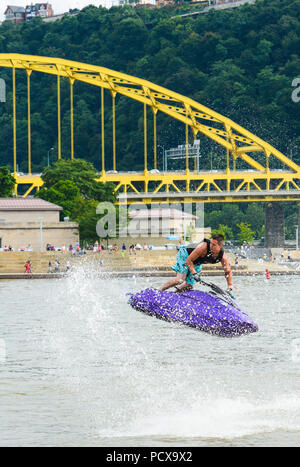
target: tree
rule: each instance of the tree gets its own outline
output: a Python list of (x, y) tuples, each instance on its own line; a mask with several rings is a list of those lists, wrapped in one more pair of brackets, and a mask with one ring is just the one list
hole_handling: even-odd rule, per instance
[(209, 213), (205, 213), (205, 226), (210, 227), (214, 230), (214, 229), (218, 229), (220, 225), (224, 226), (228, 226), (232, 231), (232, 236), (237, 235), (238, 230), (236, 226), (239, 223), (244, 222), (245, 215), (240, 209), (238, 205), (229, 203), (228, 204), (222, 205), (219, 209), (215, 209)]
[(232, 229), (228, 226), (223, 224), (219, 224), (218, 228), (213, 230), (212, 230), (211, 234), (213, 235), (218, 234), (224, 235), (223, 236), (225, 240), (229, 240), (233, 238), (233, 234)]
[(78, 222), (79, 226), (80, 240), (84, 243), (89, 243), (98, 239), (96, 228), (99, 217), (96, 212), (98, 203), (103, 201), (115, 203), (116, 199), (114, 192), (114, 185), (112, 184), (97, 182), (96, 180), (99, 176), (92, 164), (81, 159), (61, 160), (56, 162), (50, 167), (45, 168), (42, 174), (44, 185), (36, 196), (63, 207), (61, 217), (69, 217), (73, 221)]
[(61, 160), (56, 162), (51, 166), (45, 168), (41, 176), (45, 188), (49, 189), (59, 181), (64, 181), (68, 180), (73, 182), (77, 187), (81, 195), (86, 199), (93, 199), (99, 201), (107, 201), (114, 202), (116, 201), (116, 197), (114, 193), (114, 185), (109, 183), (104, 183), (96, 181), (99, 176), (93, 164), (82, 159), (75, 159), (73, 160)]
[(251, 230), (250, 225), (242, 222), (243, 223), (237, 224), (237, 226), (239, 229), (239, 233), (237, 234), (239, 241), (240, 244), (247, 243), (252, 243), (254, 239), (254, 235), (255, 233)]
[(250, 225), (251, 229), (255, 230), (256, 237), (259, 238), (263, 235), (261, 235), (262, 228), (264, 224), (264, 206), (261, 205), (257, 203), (250, 203), (247, 208), (246, 210), (245, 217), (245, 223), (251, 224)]
[(9, 167), (0, 167), (0, 197), (8, 197), (12, 196), (14, 187), (16, 183), (15, 179), (11, 174), (8, 168)]
[(82, 197), (79, 189), (74, 182), (67, 180), (60, 180), (48, 189), (46, 187), (42, 187), (40, 191), (37, 194), (38, 197), (57, 205), (63, 207), (63, 211), (60, 214), (61, 220), (65, 217), (70, 217), (72, 220), (76, 220), (76, 209)]
[(97, 224), (99, 217), (96, 212), (98, 202), (91, 200), (81, 200), (77, 205), (76, 209), (77, 215), (76, 220), (79, 224), (79, 230), (80, 238), (82, 243), (93, 243), (99, 239), (96, 229)]

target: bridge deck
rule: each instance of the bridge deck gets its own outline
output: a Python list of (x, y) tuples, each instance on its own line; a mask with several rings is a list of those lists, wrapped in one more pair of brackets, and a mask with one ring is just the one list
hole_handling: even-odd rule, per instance
[[(98, 181), (115, 183), (117, 194), (120, 202), (124, 202), (124, 196), (127, 203), (144, 202), (167, 202), (171, 203), (180, 202), (230, 202), (263, 201), (300, 201), (300, 174), (292, 171), (271, 170), (267, 172), (250, 170), (246, 171), (232, 171), (182, 172), (161, 172), (157, 171), (135, 172), (106, 172), (99, 174)], [(39, 189), (43, 184), (40, 174), (16, 174), (17, 184), (29, 186), (24, 196), (28, 196), (35, 189)]]
[(125, 202), (129, 204), (140, 202), (147, 203), (167, 203), (184, 202), (189, 203), (202, 202), (206, 203), (217, 202), (255, 202), (282, 201), (300, 201), (300, 192), (297, 190), (281, 190), (277, 191), (273, 190), (251, 191), (245, 191), (234, 192), (236, 191), (220, 192), (216, 191), (204, 192), (204, 191), (195, 193), (189, 192), (179, 192), (139, 193), (128, 193), (119, 195), (118, 200), (120, 204)]

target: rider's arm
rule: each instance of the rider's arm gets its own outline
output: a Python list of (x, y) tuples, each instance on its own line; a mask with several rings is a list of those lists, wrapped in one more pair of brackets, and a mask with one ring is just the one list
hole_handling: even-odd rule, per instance
[(228, 287), (232, 288), (233, 284), (232, 277), (232, 273), (228, 258), (227, 257), (224, 253), (222, 260), (221, 261), (221, 262), (224, 269), (226, 281), (227, 281)]
[(196, 274), (197, 273), (194, 266), (194, 261), (199, 257), (203, 257), (206, 255), (207, 251), (207, 244), (204, 242), (203, 242), (187, 257), (186, 262), (187, 265), (192, 274)]

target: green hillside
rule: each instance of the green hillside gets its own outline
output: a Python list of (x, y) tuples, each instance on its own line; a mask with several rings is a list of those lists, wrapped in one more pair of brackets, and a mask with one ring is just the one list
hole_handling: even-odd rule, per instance
[[(114, 7), (109, 10), (92, 6), (85, 8), (80, 14), (51, 23), (37, 19), (29, 23), (16, 26), (4, 22), (0, 28), (0, 52), (5, 53), (18, 53), (65, 58), (106, 67), (146, 79), (192, 98), (232, 119), (272, 144), (284, 153), (300, 162), (300, 104), (292, 101), (292, 81), (300, 75), (300, 0), (258, 0), (256, 4), (223, 11), (214, 11), (191, 18), (174, 17), (173, 9)], [(40, 171), (47, 162), (47, 151), (54, 146), (51, 156), (55, 160), (57, 141), (56, 78), (34, 72), (31, 79), (32, 109), (32, 149), (33, 171)], [(101, 157), (100, 89), (77, 82), (74, 89), (75, 109), (75, 156), (91, 161), (99, 170)], [(118, 170), (143, 168), (143, 109), (141, 105), (123, 97), (117, 97), (116, 106), (117, 149)], [(0, 69), (0, 77), (5, 79), (7, 84), (7, 103), (0, 103), (0, 165), (12, 164), (12, 96), (11, 69)], [(26, 74), (17, 69), (17, 138), (19, 171), (27, 172), (27, 123)], [(184, 126), (159, 113), (157, 120), (158, 128), (158, 144), (168, 149), (184, 142)], [(63, 158), (70, 158), (70, 139), (69, 86), (67, 80), (62, 80), (63, 123), (62, 121)], [(224, 165), (223, 149), (202, 138), (201, 168), (208, 169), (212, 160), (214, 170)], [(106, 92), (105, 106), (106, 158), (110, 169), (112, 149), (111, 95)], [(151, 116), (149, 112), (149, 160), (153, 152), (151, 134)], [(163, 164), (159, 147), (158, 152), (159, 164)]]

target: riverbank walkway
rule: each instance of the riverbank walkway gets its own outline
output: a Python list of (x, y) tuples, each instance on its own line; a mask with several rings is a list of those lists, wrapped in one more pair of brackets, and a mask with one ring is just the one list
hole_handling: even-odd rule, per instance
[[(90, 270), (93, 274), (103, 277), (154, 276), (172, 277), (175, 273), (170, 268), (176, 263), (176, 250), (156, 251), (137, 251), (130, 255), (128, 250), (124, 252), (120, 251), (110, 253), (106, 250), (96, 253), (89, 251), (84, 255), (75, 257), (68, 252), (0, 252), (0, 280), (15, 279), (32, 279), (61, 278), (80, 267)], [(235, 265), (235, 254), (228, 253), (234, 276), (240, 276), (263, 275), (267, 269), (274, 275), (300, 275), (300, 251), (285, 252), (278, 258), (262, 258), (256, 259), (238, 258), (238, 265)], [(221, 265), (205, 265), (203, 269), (203, 276), (220, 276), (224, 274)], [(25, 274), (25, 261), (30, 261), (32, 274)], [(60, 262), (60, 271), (54, 271), (55, 259)], [(49, 261), (52, 265), (52, 272), (49, 272)]]

